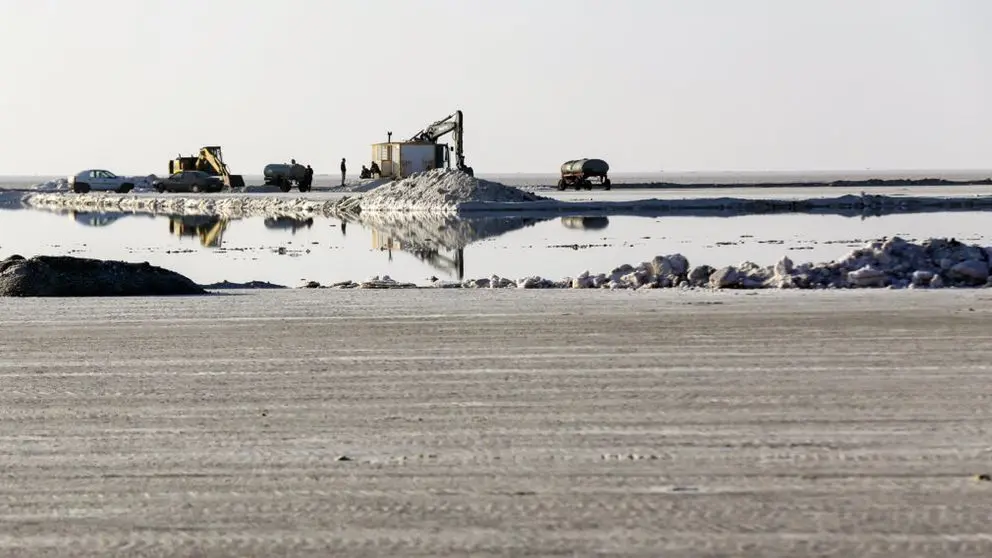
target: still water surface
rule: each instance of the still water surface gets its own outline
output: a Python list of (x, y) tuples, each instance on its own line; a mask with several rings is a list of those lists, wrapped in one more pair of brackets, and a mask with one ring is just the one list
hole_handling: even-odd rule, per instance
[(252, 218), (229, 220), (216, 217), (191, 217), (8, 210), (0, 212), (0, 256), (66, 255), (148, 262), (183, 273), (199, 283), (261, 280), (295, 287), (307, 279), (327, 283), (346, 280), (363, 280), (380, 274), (423, 285), (431, 276), (449, 280), (497, 275), (514, 278), (537, 275), (555, 279), (585, 272), (607, 272), (623, 263), (635, 264), (663, 254), (682, 253), (694, 264), (727, 265), (749, 260), (768, 266), (787, 255), (797, 262), (834, 260), (865, 241), (893, 235), (919, 240), (931, 237), (951, 237), (987, 245), (989, 213), (973, 212), (886, 215), (861, 219), (834, 215), (781, 214), (722, 217), (610, 217), (527, 219), (479, 219), (411, 227), (408, 222), (376, 227), (333, 219)]

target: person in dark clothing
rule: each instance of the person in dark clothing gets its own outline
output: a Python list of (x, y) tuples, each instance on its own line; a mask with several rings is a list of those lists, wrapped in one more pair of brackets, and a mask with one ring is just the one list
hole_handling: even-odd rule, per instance
[(381, 178), (381, 172), (380, 168), (375, 161), (372, 161), (370, 169), (370, 176), (377, 178)]
[(344, 186), (345, 184), (345, 179), (347, 170), (346, 163), (346, 159), (342, 158), (340, 166), (341, 174), (341, 185)]
[(313, 178), (313, 170), (309, 164), (307, 164), (305, 172), (304, 181), (307, 191), (311, 190)]
[(360, 174), (360, 178), (363, 179), (367, 179), (371, 178), (371, 173), (368, 168), (364, 165), (362, 165), (362, 168)]

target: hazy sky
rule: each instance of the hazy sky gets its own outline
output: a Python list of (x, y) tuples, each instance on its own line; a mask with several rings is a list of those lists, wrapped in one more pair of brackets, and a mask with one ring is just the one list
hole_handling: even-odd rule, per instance
[(169, 158), (219, 143), (234, 173), (259, 174), (266, 163), (295, 159), (312, 164), (318, 173), (335, 172), (342, 156), (356, 172), (388, 129), (400, 140), (459, 108), (465, 112), (467, 161), (478, 172), (556, 172), (563, 160), (585, 156), (606, 158), (615, 172), (749, 170), (971, 169), (992, 167), (992, 0), (0, 0), (0, 174), (60, 174), (97, 166), (128, 174), (166, 173)]

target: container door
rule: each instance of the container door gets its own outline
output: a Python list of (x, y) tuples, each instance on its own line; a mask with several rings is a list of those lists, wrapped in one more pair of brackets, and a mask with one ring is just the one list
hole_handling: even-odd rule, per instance
[(445, 155), (447, 150), (445, 145), (436, 145), (435, 148), (434, 163), (433, 168), (444, 168), (445, 164)]

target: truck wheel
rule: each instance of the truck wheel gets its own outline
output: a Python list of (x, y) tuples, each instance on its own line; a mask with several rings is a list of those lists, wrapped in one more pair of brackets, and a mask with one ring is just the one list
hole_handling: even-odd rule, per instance
[(567, 185), (564, 179), (560, 179), (557, 185), (557, 189), (560, 191), (564, 191), (566, 189)]
[(280, 190), (285, 193), (286, 193), (290, 192), (292, 188), (292, 183), (282, 182), (279, 185)]
[(166, 189), (165, 188), (163, 185), (157, 185), (155, 188), (155, 190), (159, 193), (164, 193)]
[(90, 186), (85, 183), (80, 183), (78, 182), (73, 185), (73, 189), (74, 193), (84, 194), (90, 192)]
[(606, 190), (610, 190), (611, 188), (611, 181), (608, 179), (607, 178), (604, 182), (604, 189)]

